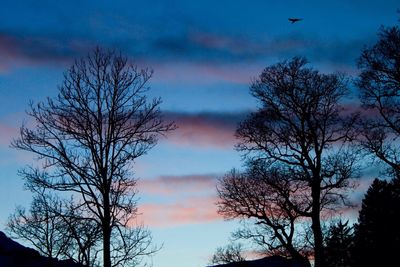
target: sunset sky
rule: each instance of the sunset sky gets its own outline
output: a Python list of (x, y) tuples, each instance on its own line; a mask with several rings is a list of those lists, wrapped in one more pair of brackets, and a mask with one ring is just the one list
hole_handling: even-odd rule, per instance
[[(152, 258), (155, 267), (205, 267), (216, 247), (227, 244), (231, 233), (237, 226), (237, 222), (225, 222), (216, 212), (216, 179), (232, 168), (241, 166), (240, 154), (233, 149), (236, 141), (233, 135), (237, 124), (258, 105), (248, 92), (249, 84), (266, 66), (294, 56), (306, 56), (312, 66), (323, 72), (342, 72), (352, 75), (357, 74), (356, 60), (363, 46), (373, 44), (377, 38), (376, 33), (381, 25), (395, 25), (400, 17), (396, 11), (400, 6), (398, 1), (339, 0), (331, 1), (173, 1), (49, 1), (14, 1), (2, 0), (0, 8), (0, 230), (4, 230), (6, 219), (18, 205), (29, 206), (32, 194), (24, 189), (22, 180), (17, 174), (18, 169), (32, 162), (32, 155), (9, 148), (10, 141), (18, 135), (19, 126), (27, 119), (25, 112), (30, 100), (39, 101), (56, 95), (65, 70), (78, 58), (86, 55), (96, 46), (119, 50), (137, 65), (154, 69), (154, 75), (150, 81), (150, 97), (160, 97), (164, 100), (161, 106), (166, 118), (174, 120), (180, 128), (160, 141), (156, 147), (136, 162), (135, 174), (139, 179), (139, 210), (143, 214), (137, 218), (152, 230), (155, 243), (163, 245), (163, 249)], [(372, 175), (363, 174), (365, 181), (354, 195), (354, 199), (360, 200)], [(288, 21), (289, 16), (303, 18), (300, 22), (292, 24)]]

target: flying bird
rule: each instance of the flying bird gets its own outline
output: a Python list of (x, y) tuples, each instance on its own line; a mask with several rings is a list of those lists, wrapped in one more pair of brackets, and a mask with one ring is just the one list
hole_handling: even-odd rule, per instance
[(301, 18), (288, 18), (288, 19), (292, 24), (299, 21), (304, 20)]

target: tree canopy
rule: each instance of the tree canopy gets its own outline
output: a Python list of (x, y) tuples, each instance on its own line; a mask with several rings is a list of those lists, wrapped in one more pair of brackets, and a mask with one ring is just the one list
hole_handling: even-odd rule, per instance
[(25, 168), (21, 173), (29, 186), (70, 193), (77, 196), (74, 206), (86, 220), (94, 221), (101, 229), (103, 262), (103, 267), (120, 266), (128, 264), (136, 264), (140, 257), (153, 252), (150, 232), (140, 225), (135, 226), (135, 218), (137, 214), (136, 193), (136, 179), (134, 178), (135, 160), (149, 151), (157, 142), (158, 138), (176, 127), (171, 123), (164, 123), (159, 109), (160, 99), (147, 100), (148, 82), (153, 72), (146, 69), (140, 69), (130, 64), (126, 58), (117, 53), (96, 49), (93, 53), (77, 61), (65, 74), (57, 96), (36, 104), (32, 103), (28, 114), (33, 122), (33, 127), (21, 126), (20, 137), (13, 141), (13, 147), (33, 153), (38, 160), (38, 166)]
[[(237, 148), (242, 154), (248, 170), (241, 172), (233, 171), (220, 180), (218, 190), (220, 198), (219, 212), (229, 218), (254, 218), (257, 225), (265, 226), (269, 231), (270, 240), (264, 239), (269, 249), (283, 249), (294, 258), (303, 261), (304, 253), (300, 249), (309, 243), (315, 258), (315, 266), (325, 266), (323, 238), (321, 219), (328, 211), (349, 204), (346, 200), (346, 191), (352, 187), (352, 179), (357, 176), (357, 155), (352, 148), (351, 141), (355, 134), (352, 125), (358, 116), (347, 113), (341, 102), (348, 94), (347, 79), (341, 74), (323, 74), (306, 66), (306, 59), (296, 57), (289, 61), (284, 61), (266, 68), (251, 86), (251, 94), (261, 103), (260, 107), (238, 126), (236, 135), (239, 140)], [(304, 239), (300, 248), (295, 243), (294, 237), (303, 236), (295, 233), (298, 229), (296, 223), (310, 221), (312, 236), (311, 244)]]

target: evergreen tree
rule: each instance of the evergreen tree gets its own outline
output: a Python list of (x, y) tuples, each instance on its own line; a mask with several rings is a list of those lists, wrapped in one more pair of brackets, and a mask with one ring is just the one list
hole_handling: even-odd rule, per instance
[(327, 265), (329, 267), (346, 267), (350, 266), (351, 262), (351, 249), (353, 242), (353, 227), (349, 226), (347, 220), (344, 224), (341, 220), (336, 224), (332, 225), (329, 230), (326, 239), (326, 245), (325, 249)]
[(397, 178), (390, 182), (375, 179), (365, 195), (362, 204), (362, 208), (359, 214), (358, 223), (355, 228), (355, 244), (353, 252), (354, 266), (393, 266), (393, 262), (398, 262), (398, 251), (400, 251), (400, 182)]

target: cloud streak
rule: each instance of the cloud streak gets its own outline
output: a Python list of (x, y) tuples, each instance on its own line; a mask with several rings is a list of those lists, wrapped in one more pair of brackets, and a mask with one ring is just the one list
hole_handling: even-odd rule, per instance
[(154, 227), (174, 227), (188, 224), (207, 223), (224, 219), (217, 213), (217, 208), (215, 204), (217, 201), (216, 191), (217, 175), (209, 174), (197, 174), (198, 175), (162, 176), (151, 179), (141, 179), (138, 183), (138, 188), (141, 193), (147, 196), (156, 197), (156, 201), (147, 202), (139, 204), (139, 210), (140, 218), (147, 225)]
[(85, 54), (92, 49), (95, 45), (89, 41), (82, 39), (77, 39), (60, 35), (55, 36), (43, 34), (9, 33), (11, 32), (0, 32), (0, 56), (1, 62), (0, 68), (7, 69), (16, 65), (28, 66), (42, 64), (55, 64), (66, 65), (72, 62), (74, 58), (77, 58)]
[(164, 228), (167, 227), (174, 227), (187, 224), (207, 223), (217, 221), (224, 220), (217, 212), (217, 208), (215, 204), (217, 200), (215, 197), (211, 197), (204, 196), (202, 197), (187, 197), (178, 202), (170, 204), (166, 203), (155, 204), (153, 203), (146, 203), (139, 205), (139, 214), (141, 214), (141, 218), (147, 226)]
[(186, 193), (207, 192), (211, 190), (215, 189), (216, 179), (217, 175), (209, 175), (206, 174), (202, 175), (194, 175), (172, 176), (162, 176), (155, 179), (143, 179), (139, 180), (138, 184), (139, 190), (145, 194), (160, 195), (176, 195), (179, 193)]
[[(232, 149), (237, 142), (234, 134), (239, 122), (245, 119), (249, 112), (244, 111), (242, 112), (233, 113), (215, 112), (193, 113), (167, 112), (164, 113), (164, 119), (167, 121), (173, 121), (178, 125), (178, 129), (168, 134), (167, 138), (162, 139), (163, 142), (167, 142), (177, 146), (189, 146), (201, 149), (208, 149), (212, 148), (225, 149)], [(13, 137), (18, 136), (18, 127), (14, 127), (4, 123), (0, 123), (0, 144), (9, 143)]]
[(174, 64), (185, 62), (192, 64), (212, 66), (219, 65), (227, 65), (232, 66), (251, 63), (252, 64), (274, 60), (280, 60), (300, 55), (307, 56), (313, 63), (326, 62), (338, 66), (353, 66), (363, 44), (369, 43), (371, 39), (345, 40), (323, 40), (316, 37), (304, 36), (300, 34), (287, 34), (283, 36), (267, 37), (249, 36), (244, 33), (229, 34), (223, 33), (218, 33), (202, 29), (199, 25), (182, 26), (173, 32), (161, 33), (150, 25), (145, 24), (134, 26), (138, 28), (143, 28), (142, 32), (123, 31), (117, 35), (113, 35), (113, 32), (94, 32), (89, 36), (84, 37), (70, 28), (70, 32), (54, 33), (31, 33), (11, 31), (0, 31), (0, 53), (1, 65), (3, 69), (13, 65), (16, 61), (20, 64), (65, 64), (84, 55), (97, 45), (119, 49), (125, 54), (140, 62), (154, 63), (158, 65), (162, 62), (168, 62)]
[[(210, 112), (194, 113), (172, 112), (164, 112), (164, 119), (167, 121), (173, 121), (177, 124), (178, 129), (168, 135), (164, 142), (168, 142), (178, 146), (189, 146), (207, 149), (211, 148), (228, 149), (232, 149), (239, 141), (235, 136), (235, 132), (238, 127), (240, 122), (244, 121), (251, 113), (253, 111), (247, 110), (248, 111), (234, 112)], [(371, 117), (374, 113), (373, 112), (360, 108), (359, 103), (355, 101), (341, 104), (344, 108), (342, 116), (348, 116), (358, 112), (362, 115)]]
[(234, 136), (234, 134), (239, 122), (243, 120), (249, 113), (244, 111), (243, 112), (233, 113), (199, 113), (195, 114), (183, 113), (174, 113), (170, 112), (166, 114), (165, 118), (168, 120), (175, 121), (179, 128), (173, 133), (169, 134), (167, 141), (179, 146), (191, 146), (203, 148), (217, 147), (218, 148), (233, 148), (233, 147), (237, 141)]

